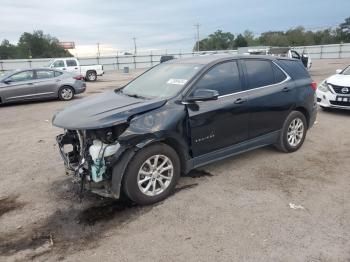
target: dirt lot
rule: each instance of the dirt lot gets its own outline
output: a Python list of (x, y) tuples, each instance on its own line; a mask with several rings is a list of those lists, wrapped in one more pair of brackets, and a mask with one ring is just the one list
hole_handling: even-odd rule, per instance
[[(328, 112), (320, 111), (315, 125), (309, 132), (304, 145), (299, 152), (291, 154), (280, 153), (272, 148), (266, 148), (250, 152), (209, 165), (180, 179), (176, 192), (165, 201), (153, 206), (139, 207), (124, 201), (114, 202), (88, 195), (81, 202), (76, 193), (76, 189), (65, 175), (54, 137), (62, 131), (51, 125), (51, 118), (55, 111), (66, 106), (72, 102), (49, 101), (11, 105), (0, 107), (0, 180), (0, 261), (28, 260), (47, 261), (269, 261), (350, 261), (350, 112), (336, 110)], [(128, 75), (114, 72), (105, 75), (100, 81), (88, 84), (88, 92), (75, 100), (119, 86), (139, 71)], [(350, 60), (320, 60), (314, 62), (311, 72), (315, 80), (319, 81), (350, 62)]]

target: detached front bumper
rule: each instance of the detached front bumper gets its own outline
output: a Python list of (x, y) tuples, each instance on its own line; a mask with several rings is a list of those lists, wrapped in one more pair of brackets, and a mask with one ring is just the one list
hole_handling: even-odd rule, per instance
[(316, 92), (317, 98), (317, 104), (322, 107), (327, 108), (334, 108), (341, 109), (350, 110), (350, 95), (344, 95), (336, 93), (336, 94), (329, 92), (331, 91), (326, 92), (320, 91), (318, 88)]

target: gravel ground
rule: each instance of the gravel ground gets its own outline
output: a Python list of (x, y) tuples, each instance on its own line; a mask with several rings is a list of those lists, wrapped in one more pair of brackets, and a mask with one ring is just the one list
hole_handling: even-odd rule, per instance
[[(46, 102), (24, 103), (0, 107), (0, 180), (0, 261), (56, 261), (60, 260), (69, 261), (350, 261), (350, 160), (350, 111), (320, 111), (315, 126), (309, 131), (304, 145), (298, 152), (291, 154), (281, 153), (270, 147), (253, 151), (209, 165), (180, 179), (176, 192), (166, 200), (153, 206), (140, 207), (124, 201), (112, 202), (95, 196), (87, 195), (81, 201), (75, 188), (64, 174), (64, 170), (54, 138), (61, 130), (50, 125), (53, 112), (73, 102), (48, 101)], [(74, 100), (120, 86), (142, 71), (135, 71), (128, 75), (116, 72), (109, 72), (96, 83), (88, 83), (87, 92)], [(339, 68), (349, 64), (350, 60), (315, 60), (311, 72), (314, 79), (319, 82)]]

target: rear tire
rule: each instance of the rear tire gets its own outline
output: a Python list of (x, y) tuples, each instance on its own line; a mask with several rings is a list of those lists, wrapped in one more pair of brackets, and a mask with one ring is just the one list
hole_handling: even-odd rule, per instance
[(64, 86), (60, 88), (58, 94), (59, 99), (63, 101), (68, 101), (72, 99), (73, 99), (74, 95), (74, 89), (72, 87), (66, 86)]
[(129, 163), (124, 175), (123, 182), (123, 191), (131, 200), (141, 205), (149, 205), (163, 200), (173, 192), (180, 174), (180, 160), (175, 150), (167, 145), (159, 143), (156, 143), (140, 150), (136, 154)]
[(304, 142), (306, 136), (307, 128), (307, 123), (304, 114), (298, 111), (292, 111), (288, 116), (285, 121), (282, 128), (279, 139), (278, 143), (276, 145), (277, 148), (282, 151), (288, 153), (297, 151), (301, 147)]
[(97, 80), (97, 75), (95, 71), (91, 70), (89, 71), (87, 71), (86, 76), (86, 80), (90, 82), (93, 82)]

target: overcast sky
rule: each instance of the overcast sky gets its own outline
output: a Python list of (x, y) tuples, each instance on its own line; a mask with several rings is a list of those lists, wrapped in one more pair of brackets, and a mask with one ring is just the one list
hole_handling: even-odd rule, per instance
[(195, 41), (195, 22), (200, 24), (200, 37), (203, 38), (218, 29), (236, 34), (248, 29), (257, 34), (270, 30), (284, 30), (301, 25), (309, 29), (322, 29), (328, 26), (333, 26), (337, 25), (350, 15), (350, 0), (331, 1), (327, 0), (296, 0), (292, 1), (272, 0), (255, 0), (245, 1), (223, 0), (204, 0), (200, 1), (190, 0), (134, 0), (130, 1), (104, 0), (61, 0), (57, 1), (43, 0), (0, 0), (0, 40), (7, 39), (16, 44), (21, 33), (40, 29), (56, 37), (61, 41), (75, 41), (77, 48), (71, 53), (81, 55), (96, 55), (96, 42), (101, 43), (101, 54), (115, 54), (117, 50), (133, 50), (133, 39), (135, 35), (139, 52), (144, 51), (166, 49), (170, 52), (191, 50)]

